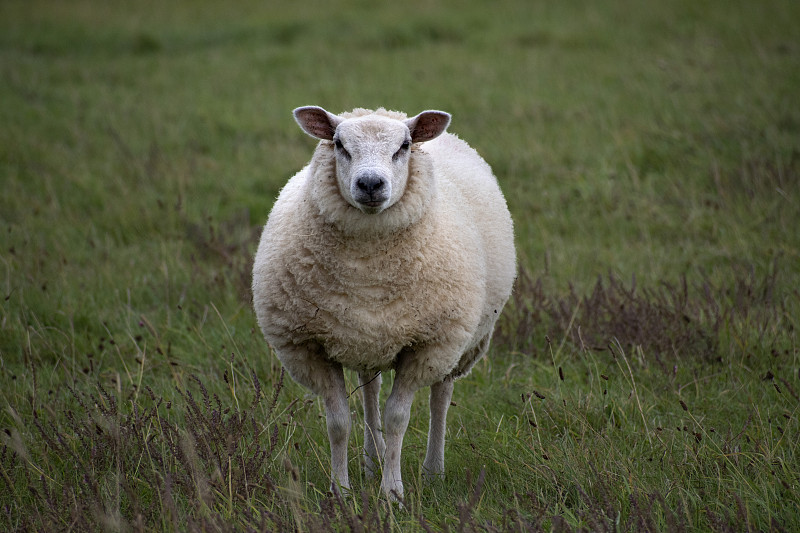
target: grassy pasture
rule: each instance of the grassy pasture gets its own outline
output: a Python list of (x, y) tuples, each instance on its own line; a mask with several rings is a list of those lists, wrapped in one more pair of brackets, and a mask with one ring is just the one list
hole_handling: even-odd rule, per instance
[[(800, 28), (800, 4), (781, 0), (761, 2), (404, 2), (127, 2), (6, 0), (0, 4), (0, 486), (1, 530), (489, 530), (641, 530), (790, 531), (800, 529), (800, 346)], [(283, 376), (257, 329), (250, 307), (249, 270), (259, 231), (280, 188), (309, 158), (314, 145), (291, 120), (291, 108), (315, 103), (333, 111), (382, 106), (410, 112), (436, 107), (453, 113), (452, 130), (472, 144), (495, 169), (515, 220), (521, 276), (500, 324), (490, 357), (457, 384), (449, 419), (445, 480), (425, 487), (420, 471), (427, 428), (427, 395), (418, 394), (404, 448), (405, 510), (382, 505), (377, 483), (365, 479), (359, 456), (362, 422), (357, 392), (352, 397), (351, 473), (355, 491), (345, 500), (327, 493), (329, 460), (321, 404)]]

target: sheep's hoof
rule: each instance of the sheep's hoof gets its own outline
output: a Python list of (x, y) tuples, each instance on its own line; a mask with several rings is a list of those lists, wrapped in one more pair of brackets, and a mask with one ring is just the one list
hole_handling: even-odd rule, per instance
[(386, 497), (380, 499), (379, 505), (386, 511), (392, 510), (402, 512), (404, 512), (408, 510), (406, 506), (402, 497), (397, 497), (394, 493), (390, 496), (383, 495)]
[(432, 483), (438, 481), (443, 480), (445, 475), (443, 461), (433, 461), (429, 462), (427, 461), (423, 463), (423, 477), (426, 483)]
[(403, 487), (402, 483), (396, 483), (392, 486), (384, 485), (381, 486), (382, 491), (386, 496), (388, 501), (395, 504), (399, 504), (400, 508), (404, 508), (403, 501)]
[(344, 486), (340, 485), (334, 481), (332, 481), (330, 491), (334, 496), (338, 496), (344, 499), (349, 498), (351, 494), (351, 490), (349, 486)]
[(401, 500), (391, 499), (384, 497), (378, 499), (377, 505), (383, 514), (390, 515), (395, 514), (401, 516), (403, 513), (407, 513), (409, 510)]
[(432, 484), (444, 480), (445, 474), (443, 469), (439, 470), (435, 470), (431, 469), (423, 468), (423, 477), (426, 484)]

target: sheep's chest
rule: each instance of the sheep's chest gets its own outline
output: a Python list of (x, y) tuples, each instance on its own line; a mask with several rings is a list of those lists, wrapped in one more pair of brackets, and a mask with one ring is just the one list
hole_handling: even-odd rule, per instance
[(303, 279), (297, 287), (302, 293), (302, 301), (313, 303), (312, 316), (304, 324), (305, 334), (322, 345), (329, 357), (347, 367), (370, 369), (388, 368), (404, 347), (425, 341), (432, 334), (434, 317), (440, 312), (441, 301), (431, 297), (429, 289), (432, 280), (420, 275), (423, 265), (412, 257), (384, 253), (361, 258), (339, 257), (334, 261), (320, 261), (318, 256), (312, 261), (295, 262), (292, 266), (295, 271), (295, 279)]
[(386, 309), (346, 308), (336, 313), (322, 312), (321, 317), (325, 323), (324, 331), (320, 331), (318, 338), (324, 346), (327, 356), (349, 368), (384, 369), (391, 366), (396, 356), (404, 347), (413, 344), (418, 329), (415, 321), (406, 316), (387, 313)]

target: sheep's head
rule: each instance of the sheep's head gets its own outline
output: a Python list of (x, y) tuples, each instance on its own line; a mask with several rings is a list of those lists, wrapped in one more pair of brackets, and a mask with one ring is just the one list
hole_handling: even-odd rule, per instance
[(301, 128), (312, 137), (333, 142), (337, 177), (340, 193), (349, 204), (367, 214), (378, 214), (394, 204), (403, 196), (408, 178), (411, 145), (433, 139), (445, 131), (450, 121), (450, 115), (441, 111), (425, 111), (412, 118), (399, 120), (382, 115), (372, 114), (348, 118), (332, 114), (320, 107), (310, 106), (294, 109), (294, 116)]

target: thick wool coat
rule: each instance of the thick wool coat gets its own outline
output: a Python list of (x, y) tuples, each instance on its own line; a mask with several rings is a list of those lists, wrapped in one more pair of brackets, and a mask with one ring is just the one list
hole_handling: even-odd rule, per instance
[[(427, 359), (414, 361), (414, 379), (420, 387), (466, 374), (487, 349), (496, 320), (510, 294), (516, 269), (512, 222), (506, 203), (489, 166), (469, 145), (452, 134), (445, 133), (433, 140), (412, 145), (407, 184), (400, 200), (380, 214), (366, 214), (349, 204), (341, 195), (337, 185), (333, 141), (320, 141), (309, 164), (289, 180), (279, 195), (262, 234), (254, 265), (253, 296), (258, 322), (272, 348), (294, 379), (304, 384), (314, 380), (304, 362), (291, 360), (299, 353), (315, 355), (363, 372), (392, 369), (400, 354), (413, 359), (418, 352)], [(381, 115), (400, 119), (399, 113), (378, 111)], [(373, 113), (356, 109), (350, 117)]]

